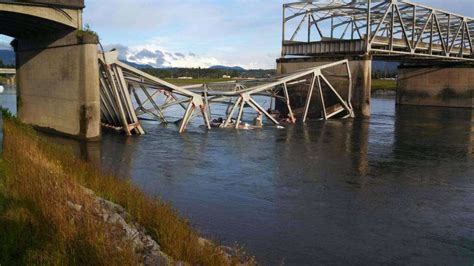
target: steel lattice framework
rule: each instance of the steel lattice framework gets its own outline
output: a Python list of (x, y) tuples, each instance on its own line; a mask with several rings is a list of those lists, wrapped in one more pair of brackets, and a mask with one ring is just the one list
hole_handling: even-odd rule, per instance
[[(345, 118), (354, 116), (351, 100), (352, 94), (351, 73), (348, 59), (299, 71), (295, 73), (275, 77), (271, 79), (253, 80), (249, 83), (241, 82), (234, 82), (226, 83), (229, 88), (222, 88), (221, 84), (200, 84), (182, 87), (177, 86), (143, 72), (118, 60), (118, 51), (112, 51), (101, 55), (99, 60), (101, 105), (101, 123), (106, 127), (122, 131), (128, 135), (145, 133), (140, 122), (140, 117), (147, 116), (164, 124), (170, 123), (172, 119), (179, 118), (179, 133), (184, 132), (190, 121), (201, 115), (206, 128), (211, 129), (213, 115), (226, 119), (218, 126), (223, 128), (232, 127), (239, 128), (243, 119), (244, 109), (249, 109), (260, 116), (265, 116), (267, 120), (276, 125), (281, 123), (256, 99), (263, 97), (271, 99), (269, 109), (273, 110), (273, 106), (278, 101), (284, 104), (288, 111), (289, 123), (296, 123), (296, 118), (288, 91), (296, 86), (301, 88), (307, 94), (301, 121), (306, 122), (312, 104), (316, 98), (320, 104), (321, 118), (326, 120), (335, 117)], [(342, 67), (346, 75), (336, 75), (337, 78), (348, 81), (342, 83), (335, 80), (331, 71), (338, 67)], [(218, 107), (223, 105), (228, 108), (223, 109)]]
[(307, 55), (345, 53), (370, 54), (378, 56), (387, 56), (392, 55), (408, 57), (423, 57), (447, 60), (474, 61), (473, 51), (474, 19), (422, 5), (400, 0), (320, 0), (318, 1), (306, 1), (284, 4), (283, 9), (283, 46), (282, 55)]

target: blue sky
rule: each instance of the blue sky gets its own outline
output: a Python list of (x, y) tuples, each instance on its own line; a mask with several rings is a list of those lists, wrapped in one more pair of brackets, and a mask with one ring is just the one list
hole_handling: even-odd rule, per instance
[(144, 48), (152, 51), (157, 49), (164, 52), (179, 53), (185, 55), (185, 60), (173, 61), (174, 66), (182, 66), (180, 62), (189, 66), (224, 64), (224, 65), (239, 65), (250, 68), (263, 67), (273, 67), (275, 60), (279, 53), (280, 26), (282, 0), (132, 0), (86, 0), (85, 22), (100, 34), (102, 42), (107, 45), (119, 45), (133, 48), (135, 53)]
[[(109, 48), (114, 46), (121, 47), (123, 52), (127, 49), (130, 54), (138, 54), (140, 58), (133, 58), (140, 62), (147, 63), (152, 63), (156, 56), (164, 55), (170, 66), (206, 66), (218, 64), (227, 65), (237, 65), (249, 68), (275, 68), (275, 61), (280, 52), (282, 4), (289, 1), (275, 0), (123, 0), (86, 0), (85, 22), (100, 34), (102, 42)], [(474, 7), (473, 0), (416, 0), (412, 2), (421, 3), (474, 17)], [(139, 54), (143, 49), (151, 51), (160, 50), (162, 54), (148, 57), (144, 54)], [(173, 58), (174, 53), (185, 56), (177, 58)]]
[[(275, 60), (280, 55), (282, 3), (296, 0), (285, 1), (281, 0), (86, 0), (86, 8), (84, 12), (84, 22), (90, 25), (92, 29), (98, 32), (102, 43), (108, 49), (114, 47), (119, 49), (137, 62), (156, 64), (157, 57), (163, 66), (190, 67), (205, 67), (213, 65), (237, 65), (249, 68), (275, 68)], [(413, 0), (413, 2), (420, 3), (474, 17), (474, 7), (473, 0)], [(4, 38), (3, 42), (9, 41)]]

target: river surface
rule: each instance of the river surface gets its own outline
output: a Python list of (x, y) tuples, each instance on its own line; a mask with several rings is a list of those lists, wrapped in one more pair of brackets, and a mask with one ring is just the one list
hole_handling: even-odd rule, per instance
[[(474, 116), (471, 110), (442, 108), (412, 107), (395, 108), (394, 98), (374, 98), (372, 104), (373, 115), (370, 120), (316, 121), (283, 129), (268, 128), (252, 131), (214, 130), (207, 132), (198, 127), (191, 127), (184, 135), (179, 135), (175, 126), (163, 127), (151, 122), (143, 122), (148, 135), (130, 138), (106, 133), (101, 144), (81, 145), (79, 149), (89, 159), (96, 161), (105, 169), (129, 178), (150, 195), (156, 196), (168, 201), (202, 233), (226, 245), (241, 244), (264, 265), (285, 264), (289, 265), (342, 264), (397, 264), (474, 265)], [(0, 104), (7, 105), (8, 97), (0, 96)]]

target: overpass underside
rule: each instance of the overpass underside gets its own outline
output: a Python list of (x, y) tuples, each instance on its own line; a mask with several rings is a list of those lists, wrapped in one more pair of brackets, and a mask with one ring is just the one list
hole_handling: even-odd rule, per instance
[(84, 0), (0, 0), (0, 33), (15, 38), (12, 44), (16, 54), (16, 81), (18, 93), (18, 116), (24, 122), (46, 130), (81, 139), (95, 139), (100, 137), (100, 105), (97, 58), (97, 36), (82, 31), (82, 10), (84, 6)]
[(473, 108), (474, 70), (474, 53), (473, 49), (474, 19), (405, 1), (383, 0), (361, 1), (343, 0), (341, 1), (304, 1), (283, 5), (282, 56), (278, 61), (278, 71), (282, 73), (346, 58), (351, 60), (354, 90), (354, 106), (358, 115), (370, 116), (371, 64), (373, 59), (398, 61), (402, 63), (397, 90), (397, 104), (429, 105)]

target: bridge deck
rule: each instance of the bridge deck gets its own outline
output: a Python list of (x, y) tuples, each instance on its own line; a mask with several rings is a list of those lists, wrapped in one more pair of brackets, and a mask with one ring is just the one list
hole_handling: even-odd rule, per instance
[[(393, 39), (393, 50), (387, 49), (390, 44), (390, 39), (385, 37), (376, 37), (373, 42), (370, 50), (371, 54), (380, 57), (388, 56), (411, 57), (415, 56), (419, 57), (423, 56), (452, 61), (462, 60), (466, 61), (474, 60), (470, 50), (463, 49), (463, 55), (461, 58), (461, 48), (454, 46), (450, 53), (447, 55), (442, 45), (426, 43), (419, 43), (417, 47), (417, 53), (412, 53), (408, 51), (409, 47), (406, 41), (402, 39)], [(326, 56), (335, 55), (362, 55), (366, 53), (367, 42), (364, 40), (324, 40), (326, 41), (306, 42), (284, 42), (282, 49), (282, 56), (318, 56), (322, 55)]]
[(419, 60), (426, 59), (436, 59), (456, 61), (474, 61), (474, 19), (469, 17), (413, 3), (403, 0), (377, 0), (355, 1), (351, 0), (321, 1), (304, 0), (283, 5), (282, 50), (282, 56), (300, 55), (307, 56), (329, 55), (364, 54), (380, 56), (391, 56), (398, 55), (399, 57)]
[(16, 4), (37, 5), (44, 5), (48, 6), (64, 8), (77, 9), (81, 9), (85, 8), (84, 0), (0, 0), (0, 3)]
[(0, 69), (0, 74), (12, 75), (16, 75), (16, 71), (15, 69), (1, 68)]

